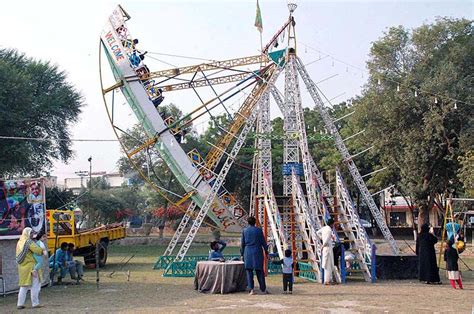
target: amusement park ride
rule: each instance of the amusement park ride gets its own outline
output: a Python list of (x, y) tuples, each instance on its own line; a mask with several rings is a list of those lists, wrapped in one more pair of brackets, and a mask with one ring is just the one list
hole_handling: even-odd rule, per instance
[[(284, 249), (291, 248), (300, 269), (313, 274), (313, 280), (321, 281), (321, 261), (322, 244), (316, 233), (331, 216), (339, 223), (335, 234), (350, 247), (360, 272), (366, 281), (374, 281), (375, 248), (360, 221), (349, 192), (339, 171), (336, 171), (336, 192), (332, 194), (309, 151), (300, 90), (300, 77), (311, 98), (362, 196), (394, 254), (398, 254), (397, 245), (388, 228), (381, 211), (376, 205), (345, 144), (321, 97), (322, 93), (310, 77), (297, 53), (294, 12), (297, 5), (289, 4), (290, 17), (262, 49), (259, 55), (206, 63), (153, 72), (146, 66), (126, 23), (131, 17), (119, 6), (111, 15), (101, 35), (100, 49), (104, 51), (116, 82), (111, 86), (105, 88), (101, 74), (102, 89), (108, 114), (117, 137), (122, 130), (116, 126), (114, 118), (114, 95), (116, 91), (122, 93), (149, 138), (137, 147), (122, 147), (135, 168), (163, 197), (180, 206), (188, 200), (189, 206), (162, 258), (167, 258), (167, 270), (186, 261), (186, 254), (206, 216), (212, 220), (215, 228), (231, 232), (240, 232), (249, 214), (256, 217), (274, 251), (282, 258)], [(235, 95), (245, 95), (245, 99), (229, 120), (229, 124), (222, 128), (223, 136), (215, 142), (204, 159), (196, 149), (186, 153), (179, 144), (182, 130), (198, 118), (218, 107), (223, 108)], [(250, 209), (248, 215), (232, 194), (224, 188), (225, 179), (251, 130), (263, 136), (255, 136)], [(169, 194), (156, 184), (143, 172), (136, 159), (138, 152), (155, 149), (187, 193), (179, 201), (172, 201)], [(283, 115), (284, 122), (283, 195), (274, 196), (272, 182), (271, 136), (267, 136), (272, 130), (270, 118), (270, 97), (274, 100)], [(157, 110), (165, 94), (192, 88), (202, 104), (176, 121), (161, 116)], [(214, 95), (208, 100), (202, 99), (196, 91), (202, 87), (209, 87)], [(334, 279), (345, 281), (344, 262), (335, 270)], [(275, 82), (284, 75), (284, 94), (276, 88)], [(173, 254), (188, 227), (190, 227), (177, 253)], [(284, 43), (285, 49), (275, 50), (279, 43)], [(226, 87), (222, 91), (217, 89), (219, 84)]]

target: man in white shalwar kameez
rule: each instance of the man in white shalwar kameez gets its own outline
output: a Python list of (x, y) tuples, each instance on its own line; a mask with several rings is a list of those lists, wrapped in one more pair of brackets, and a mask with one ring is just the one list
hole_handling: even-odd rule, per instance
[(324, 284), (329, 285), (332, 280), (332, 276), (334, 269), (334, 259), (333, 255), (334, 237), (332, 230), (335, 221), (331, 218), (327, 221), (327, 225), (318, 230), (317, 233), (318, 237), (322, 240), (323, 249), (322, 247), (322, 267), (324, 270)]

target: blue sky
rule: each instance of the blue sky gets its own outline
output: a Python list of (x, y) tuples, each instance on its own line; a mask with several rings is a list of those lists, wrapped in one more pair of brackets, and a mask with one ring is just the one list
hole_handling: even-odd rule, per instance
[[(342, 94), (335, 102), (342, 101), (358, 94), (367, 77), (365, 67), (371, 43), (379, 38), (388, 27), (400, 25), (410, 28), (434, 21), (437, 16), (474, 18), (473, 1), (295, 1), (298, 5), (295, 15), (297, 31), (298, 53), (305, 63), (323, 58), (307, 67), (315, 82), (336, 75), (319, 86), (329, 98)], [(1, 48), (16, 48), (35, 58), (52, 61), (69, 74), (69, 79), (82, 93), (86, 102), (80, 121), (70, 128), (73, 138), (93, 138), (110, 139), (114, 138), (101, 98), (97, 64), (99, 35), (108, 16), (116, 6), (116, 1), (4, 1), (0, 12)], [(209, 0), (205, 1), (134, 1), (119, 1), (132, 18), (128, 23), (131, 34), (140, 40), (141, 48), (153, 52), (182, 55), (210, 59), (225, 59), (257, 54), (260, 47), (259, 34), (253, 25), (255, 17), (256, 1)], [(87, 157), (93, 155), (93, 170), (112, 172), (117, 170), (115, 164), (120, 154), (118, 143), (90, 143), (76, 142), (73, 147), (76, 153), (75, 159), (68, 165), (57, 163), (54, 172), (61, 179), (74, 176), (75, 171), (88, 169)], [(264, 1), (260, 2), (264, 28), (262, 41), (266, 42), (288, 17), (287, 0)], [(186, 112), (198, 104), (188, 94), (169, 96), (164, 102), (175, 102)], [(179, 66), (196, 63), (196, 60), (155, 56), (164, 62)], [(170, 66), (155, 60), (150, 67), (153, 71), (170, 67)], [(130, 116), (124, 114), (123, 121), (132, 121)], [(272, 116), (278, 115), (278, 111), (272, 109)], [(201, 131), (205, 121), (196, 127)], [(310, 102), (303, 106), (313, 106)]]

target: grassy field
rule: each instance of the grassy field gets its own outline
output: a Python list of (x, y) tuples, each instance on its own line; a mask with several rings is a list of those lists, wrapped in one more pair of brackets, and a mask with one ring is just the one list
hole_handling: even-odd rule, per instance
[[(375, 284), (360, 282), (350, 282), (344, 285), (328, 286), (297, 280), (293, 295), (281, 295), (281, 276), (270, 276), (267, 280), (271, 294), (249, 296), (246, 292), (226, 295), (214, 295), (202, 294), (194, 290), (192, 278), (167, 278), (161, 276), (162, 272), (151, 269), (158, 257), (164, 250), (165, 246), (110, 246), (108, 264), (101, 270), (99, 288), (96, 284), (95, 270), (87, 270), (83, 284), (58, 286), (43, 289), (41, 293), (41, 301), (46, 307), (33, 311), (42, 313), (61, 312), (81, 313), (132, 312), (148, 313), (161, 312), (272, 312), (276, 311), (287, 312), (312, 312), (345, 313), (368, 312), (444, 312), (471, 313), (474, 302), (474, 272), (464, 272), (464, 280), (465, 290), (453, 290), (444, 278), (444, 284), (439, 286), (424, 285), (416, 281), (380, 281)], [(16, 312), (16, 295), (10, 295), (0, 301), (0, 313)], [(207, 246), (193, 246), (190, 250), (190, 254), (207, 254)], [(230, 254), (238, 253), (238, 247), (228, 247), (225, 253)], [(121, 267), (121, 263), (133, 254), (135, 255), (126, 266)], [(464, 256), (465, 261), (474, 268), (474, 259)], [(124, 272), (128, 269), (131, 275), (129, 282)], [(34, 312), (28, 308), (20, 312)], [(112, 277), (109, 276), (112, 271), (116, 271)]]

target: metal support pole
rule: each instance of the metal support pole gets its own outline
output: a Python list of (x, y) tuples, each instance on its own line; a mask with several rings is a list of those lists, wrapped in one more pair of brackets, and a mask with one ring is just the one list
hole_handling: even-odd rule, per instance
[[(264, 210), (263, 217), (263, 233), (265, 242), (267, 243), (268, 235), (268, 219), (267, 212), (268, 211)], [(266, 277), (268, 274), (268, 269), (267, 254), (264, 253), (264, 273)]]
[(376, 248), (375, 244), (372, 244), (371, 251), (371, 279), (372, 283), (375, 283), (376, 281)]
[(343, 245), (341, 242), (341, 253), (340, 262), (341, 272), (340, 270), (341, 276), (341, 281), (342, 283), (346, 283), (346, 272), (345, 255), (345, 250)]
[[(290, 226), (291, 230), (290, 234), (290, 238), (292, 250), (292, 255), (293, 261), (296, 261), (296, 239), (295, 216), (295, 212), (293, 204), (293, 198), (291, 197), (288, 202), (290, 207)], [(297, 276), (299, 272), (297, 274), (297, 263), (294, 263), (293, 272), (294, 270), (294, 275)]]
[(99, 287), (99, 263), (100, 255), (99, 257), (100, 247), (100, 241), (98, 241), (96, 242), (95, 253), (96, 271), (96, 285), (98, 289)]

